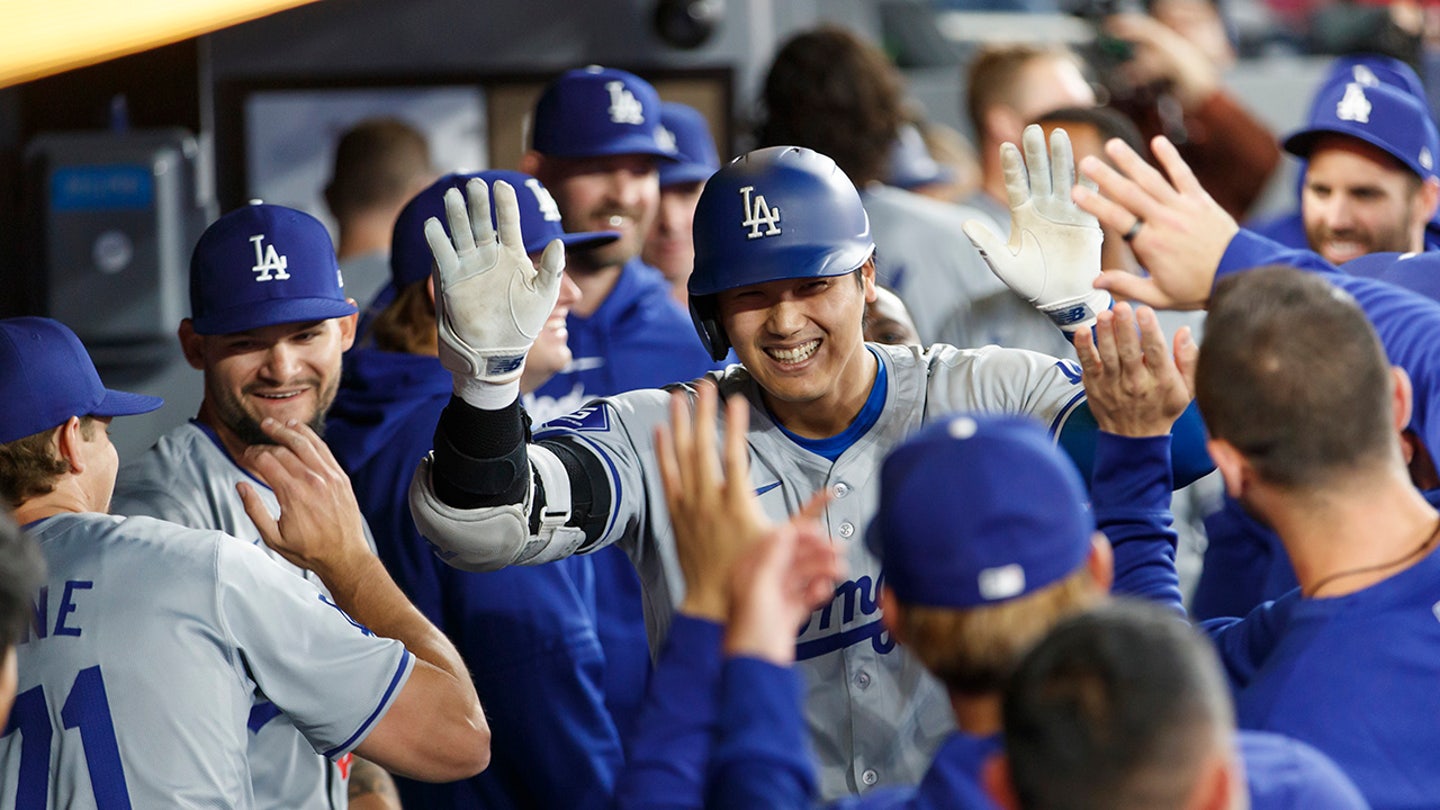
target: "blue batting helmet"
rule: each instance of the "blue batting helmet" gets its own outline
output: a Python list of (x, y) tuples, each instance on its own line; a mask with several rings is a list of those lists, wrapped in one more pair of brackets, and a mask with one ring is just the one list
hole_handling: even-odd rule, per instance
[(845, 275), (861, 267), (875, 253), (868, 218), (855, 186), (831, 158), (809, 149), (791, 146), (776, 146), (753, 151), (734, 159), (709, 179), (697, 203), (693, 228), (695, 259), (688, 285), (692, 315), (701, 338), (714, 359), (723, 359), (730, 346), (719, 320), (715, 296), (721, 291), (779, 280)]

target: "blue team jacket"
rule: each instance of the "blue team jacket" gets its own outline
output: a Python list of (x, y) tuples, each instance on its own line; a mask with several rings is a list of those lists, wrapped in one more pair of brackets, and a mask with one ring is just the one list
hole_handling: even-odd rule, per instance
[(544, 566), (511, 568), (482, 574), (464, 572), (440, 562), (416, 530), (409, 513), (407, 491), (416, 463), (431, 447), (435, 426), (452, 390), (451, 376), (435, 358), (358, 348), (347, 355), (340, 393), (329, 415), (326, 438), (351, 480), (384, 564), (410, 599), (456, 644), (472, 674), (495, 739), (490, 768), (472, 779), (437, 786), (395, 778), (405, 806), (438, 808), (605, 807), (622, 763), (620, 738), (605, 701), (605, 659), (593, 622), (593, 578), (588, 557), (578, 557)]

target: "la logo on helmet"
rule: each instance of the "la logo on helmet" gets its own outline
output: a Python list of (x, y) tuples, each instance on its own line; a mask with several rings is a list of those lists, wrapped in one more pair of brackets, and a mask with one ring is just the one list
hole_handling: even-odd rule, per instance
[[(770, 208), (763, 195), (757, 194), (752, 196), (754, 186), (745, 186), (739, 190), (742, 196), (745, 218), (742, 222), (742, 227), (748, 227), (747, 240), (778, 235), (782, 232), (778, 225), (781, 219), (780, 207)], [(767, 229), (760, 231), (762, 225)]]
[(280, 255), (273, 244), (262, 245), (265, 239), (264, 233), (250, 236), (249, 241), (254, 245), (255, 255), (255, 264), (251, 270), (257, 274), (255, 281), (260, 282), (275, 280), (285, 280), (291, 277), (287, 272), (288, 264), (288, 257)]
[(605, 84), (610, 96), (609, 114), (613, 123), (639, 125), (644, 123), (643, 106), (625, 86), (622, 81), (612, 81)]

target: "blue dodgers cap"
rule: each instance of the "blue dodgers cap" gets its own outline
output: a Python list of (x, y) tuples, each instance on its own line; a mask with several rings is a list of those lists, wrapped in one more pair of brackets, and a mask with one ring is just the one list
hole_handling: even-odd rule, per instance
[(947, 183), (955, 180), (954, 168), (937, 163), (931, 155), (918, 128), (908, 124), (901, 127), (889, 153), (885, 184), (908, 190), (936, 183)]
[(673, 161), (676, 153), (675, 146), (659, 137), (660, 105), (658, 94), (649, 83), (626, 71), (593, 65), (564, 72), (547, 86), (536, 104), (532, 128), (532, 147), (545, 156), (581, 158), (642, 153)]
[(907, 604), (966, 609), (1007, 601), (1055, 583), (1079, 569), (1088, 557), (1095, 525), (1086, 505), (1085, 487), (1073, 463), (1056, 447), (1038, 422), (1018, 416), (957, 415), (926, 427), (891, 452), (881, 467), (879, 508), (867, 530), (866, 545), (880, 559), (886, 583)]
[[(1316, 94), (1316, 103), (1327, 89), (1353, 82), (1369, 87), (1384, 85), (1403, 91), (1415, 98), (1428, 104), (1428, 98), (1420, 77), (1409, 65), (1395, 58), (1373, 53), (1357, 53), (1338, 57), (1331, 65)], [(1314, 117), (1315, 108), (1313, 106), (1310, 118)]]
[(1282, 144), (1286, 151), (1307, 160), (1317, 140), (1326, 135), (1336, 134), (1349, 136), (1370, 144), (1389, 154), (1422, 179), (1434, 178), (1436, 154), (1440, 151), (1440, 134), (1426, 106), (1406, 92), (1387, 85), (1368, 86), (1354, 81), (1328, 87), (1317, 97), (1314, 112), (1306, 127), (1287, 136)]
[(582, 248), (602, 245), (619, 239), (618, 231), (564, 233), (559, 208), (548, 190), (535, 177), (516, 171), (491, 170), (480, 172), (447, 174), (417, 194), (400, 212), (393, 229), (391, 255), (392, 284), (397, 289), (428, 277), (431, 273), (433, 257), (424, 233), (424, 224), (431, 217), (437, 218), (449, 230), (443, 195), (451, 188), (459, 189), (463, 194), (469, 179), (483, 179), (491, 189), (491, 223), (495, 227), (494, 182), (503, 180), (515, 189), (520, 215), (521, 231), (526, 252), (533, 254), (541, 251), (553, 240), (558, 238), (569, 248)]
[(323, 320), (356, 314), (358, 308), (346, 299), (333, 245), (325, 226), (312, 216), (294, 209), (254, 202), (223, 216), (205, 230), (192, 253), (190, 269), (191, 320), (195, 332), (203, 335), (228, 334), (279, 324)]
[(156, 410), (164, 403), (161, 398), (118, 391), (105, 388), (88, 354), (76, 335), (60, 322), (48, 318), (20, 317), (0, 321), (0, 400), (5, 404), (0, 410), (0, 445), (63, 425), (72, 416), (112, 417), (144, 413)]
[(720, 168), (718, 153), (707, 121), (699, 111), (687, 105), (674, 102), (661, 102), (661, 125), (659, 136), (662, 142), (667, 139), (673, 145), (677, 160), (662, 162), (658, 168), (661, 188), (670, 186), (705, 181)]

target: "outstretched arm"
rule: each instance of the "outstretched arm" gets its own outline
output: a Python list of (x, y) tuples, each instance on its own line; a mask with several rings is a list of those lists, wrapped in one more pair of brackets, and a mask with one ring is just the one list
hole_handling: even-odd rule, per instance
[(438, 422), (432, 455), (421, 462), (411, 486), (411, 505), (418, 527), (448, 563), (467, 570), (492, 570), (516, 563), (539, 563), (567, 556), (596, 535), (595, 518), (607, 514), (610, 502), (605, 477), (593, 456), (563, 442), (529, 446), (528, 422), (518, 402), (519, 384), (527, 353), (555, 305), (563, 271), (563, 247), (557, 239), (546, 248), (537, 268), (525, 253), (514, 190), (501, 180), (494, 185), (497, 230), (491, 226), (489, 190), (483, 180), (472, 179), (467, 186), (468, 206), (458, 190), (447, 191), (445, 201), (449, 233), (435, 217), (426, 222), (426, 233), (434, 258), (440, 362), (453, 374), (455, 394)]
[(1191, 400), (1193, 374), (1198, 350), (1185, 327), (1177, 332), (1172, 352), (1153, 311), (1147, 307), (1133, 308), (1123, 301), (1099, 317), (1094, 333), (1078, 333), (1075, 343), (1090, 407), (1099, 425), (1091, 493), (1096, 522), (1114, 547), (1115, 571), (1114, 592), (1144, 596), (1184, 613), (1174, 558), (1176, 537), (1171, 527), (1171, 430)]

